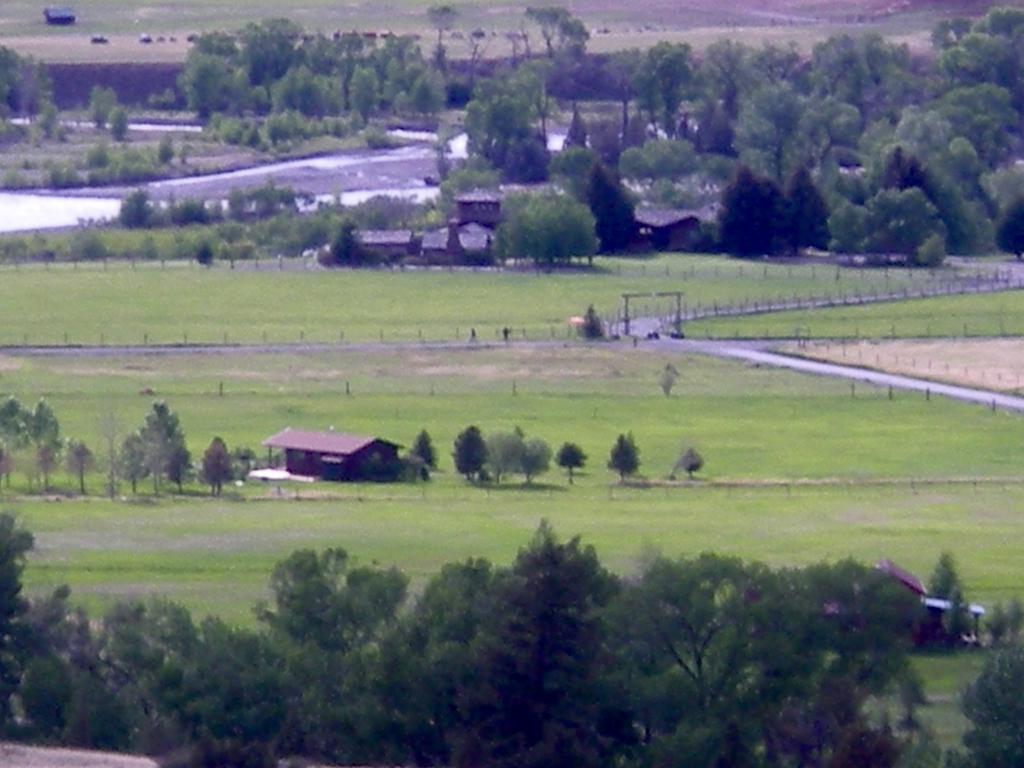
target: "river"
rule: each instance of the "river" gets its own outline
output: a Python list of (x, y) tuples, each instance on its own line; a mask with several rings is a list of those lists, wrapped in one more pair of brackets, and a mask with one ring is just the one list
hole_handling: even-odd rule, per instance
[[(300, 159), (273, 162), (233, 171), (155, 181), (140, 185), (155, 200), (169, 200), (189, 197), (223, 201), (234, 188), (250, 189), (270, 183), (310, 195), (317, 201), (330, 202), (338, 200), (344, 205), (355, 205), (377, 196), (390, 196), (424, 202), (437, 198), (439, 191), (430, 178), (436, 176), (436, 133), (396, 130), (390, 135), (414, 143), (391, 149), (348, 151)], [(100, 223), (118, 216), (121, 200), (134, 186), (97, 187), (61, 191), (0, 192), (0, 233), (28, 232)], [(467, 158), (468, 140), (464, 133), (449, 141), (448, 154), (454, 160)], [(550, 151), (561, 151), (566, 135), (551, 133), (548, 144)], [(160, 130), (195, 128), (185, 124), (174, 126), (160, 126)], [(133, 124), (142, 131), (157, 124)]]

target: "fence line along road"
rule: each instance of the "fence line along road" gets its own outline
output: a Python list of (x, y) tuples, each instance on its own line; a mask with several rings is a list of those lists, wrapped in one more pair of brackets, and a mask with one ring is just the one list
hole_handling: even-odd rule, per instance
[(761, 345), (717, 341), (661, 339), (654, 343), (668, 350), (739, 360), (760, 365), (783, 368), (803, 373), (866, 383), (879, 387), (920, 392), (927, 396), (936, 395), (985, 406), (995, 410), (1024, 412), (1024, 397), (1009, 395), (996, 391), (946, 384), (931, 380), (896, 374), (891, 374), (859, 367), (816, 361), (779, 353), (766, 349)]
[[(718, 304), (689, 306), (685, 304), (679, 317), (683, 323), (716, 318), (750, 316), (783, 312), (855, 306), (957, 295), (986, 294), (1019, 290), (1024, 290), (1024, 278), (983, 278), (979, 276), (973, 280), (942, 282), (917, 288), (907, 288), (881, 293), (847, 293), (805, 298), (796, 297), (762, 301), (754, 300), (731, 304)], [(675, 312), (658, 317), (663, 324), (670, 327), (676, 319)], [(641, 318), (631, 318), (631, 323)], [(621, 316), (617, 322), (622, 323)]]

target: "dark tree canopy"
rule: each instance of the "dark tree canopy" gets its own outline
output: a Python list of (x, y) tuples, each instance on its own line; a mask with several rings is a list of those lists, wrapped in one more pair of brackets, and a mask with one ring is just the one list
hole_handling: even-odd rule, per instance
[(454, 443), (453, 458), (457, 471), (471, 481), (480, 474), (487, 460), (487, 446), (478, 426), (469, 426), (458, 435)]
[(1013, 254), (1019, 259), (1024, 258), (1024, 197), (1020, 197), (1010, 204), (1000, 220), (996, 235), (998, 245), (1001, 250)]
[(830, 239), (828, 220), (830, 212), (822, 194), (815, 184), (808, 170), (802, 167), (795, 171), (789, 180), (785, 196), (786, 216), (788, 227), (788, 240), (791, 247), (797, 250), (807, 247), (827, 249)]
[(556, 462), (558, 466), (566, 470), (568, 475), (569, 483), (572, 484), (574, 479), (574, 470), (582, 468), (586, 462), (587, 456), (581, 447), (575, 443), (571, 442), (566, 442), (559, 449), (556, 455)]
[(635, 234), (636, 224), (633, 204), (621, 183), (602, 163), (595, 163), (591, 170), (587, 188), (587, 201), (596, 224), (596, 229), (601, 251), (605, 253), (620, 251), (627, 247)]
[(738, 256), (749, 257), (761, 256), (774, 253), (782, 242), (785, 199), (777, 185), (769, 179), (757, 177), (749, 168), (741, 167), (734, 180), (726, 189), (723, 194), (719, 225), (722, 247), (728, 252)]
[(460, 692), (466, 727), (457, 747), (455, 765), (470, 768), (541, 768), (548, 766), (598, 767), (602, 762), (599, 672), (603, 653), (599, 612), (616, 591), (616, 581), (600, 564), (593, 549), (575, 539), (561, 544), (544, 523), (528, 547), (520, 551), (510, 572), (498, 582), (496, 604), (475, 651), (479, 677), (476, 684)]
[(639, 450), (636, 445), (633, 436), (629, 434), (620, 434), (613, 445), (609, 456), (608, 467), (619, 474), (621, 482), (627, 477), (635, 474), (639, 467)]
[(429, 433), (424, 429), (418, 433), (410, 450), (410, 454), (416, 457), (422, 462), (424, 466), (434, 470), (437, 465), (437, 456)]

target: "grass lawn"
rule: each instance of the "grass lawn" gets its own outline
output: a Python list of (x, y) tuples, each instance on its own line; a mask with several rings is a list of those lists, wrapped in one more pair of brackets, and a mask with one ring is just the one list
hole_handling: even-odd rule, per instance
[(851, 337), (855, 338), (948, 337), (1024, 335), (1024, 291), (1011, 291), (995, 294), (947, 296), (861, 306), (790, 312), (697, 322), (687, 325), (687, 333), (692, 336), (789, 338), (799, 336), (815, 338)]
[[(600, 259), (596, 270), (541, 274), (517, 272), (375, 271), (307, 271), (287, 262), (283, 271), (265, 262), (263, 271), (218, 266), (210, 270), (191, 264), (140, 264), (135, 270), (125, 263), (13, 267), (0, 267), (0, 305), (4, 310), (0, 344), (151, 344), (239, 342), (297, 343), (301, 340), (331, 342), (365, 340), (465, 340), (474, 327), (482, 340), (497, 338), (500, 327), (511, 326), (517, 338), (565, 338), (567, 317), (581, 314), (591, 304), (607, 317), (618, 313), (623, 292), (683, 291), (687, 305), (706, 305), (788, 297), (891, 290), (910, 285), (920, 287), (932, 278), (926, 272), (843, 270), (821, 266), (754, 265), (722, 257), (667, 255), (646, 259)], [(669, 300), (633, 301), (632, 313), (672, 313)]]

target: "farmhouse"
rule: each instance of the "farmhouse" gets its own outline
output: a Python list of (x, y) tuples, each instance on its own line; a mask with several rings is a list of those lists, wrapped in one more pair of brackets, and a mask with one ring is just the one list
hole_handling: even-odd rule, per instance
[[(914, 629), (914, 643), (919, 646), (961, 642), (976, 642), (980, 619), (985, 613), (984, 607), (978, 604), (970, 603), (964, 606), (957, 606), (950, 600), (928, 596), (926, 588), (918, 578), (892, 561), (885, 559), (876, 563), (875, 568), (888, 576), (920, 599), (924, 614), (916, 623)], [(966, 610), (973, 623), (973, 635), (957, 638), (949, 637), (945, 624), (946, 614), (953, 610)]]
[(303, 431), (287, 428), (261, 442), (269, 451), (278, 450), (284, 452), (285, 468), (290, 475), (315, 478), (330, 481), (347, 481), (396, 479), (399, 466), (398, 451), (400, 446), (385, 439), (332, 432)]
[(456, 196), (456, 214), (448, 223), (447, 227), (418, 234), (407, 230), (361, 230), (356, 233), (359, 242), (368, 253), (385, 262), (397, 262), (406, 261), (446, 265), (488, 263), (491, 257), (496, 228), (501, 222), (501, 197), (498, 193), (480, 190)]
[(69, 7), (45, 7), (43, 13), (46, 23), (50, 25), (73, 25), (76, 21), (76, 16), (73, 10)]
[(689, 210), (650, 208), (638, 208), (635, 214), (637, 226), (637, 244), (642, 247), (660, 251), (669, 250), (685, 250), (691, 246), (697, 237), (699, 227), (702, 221), (710, 220), (713, 216), (710, 210)]

